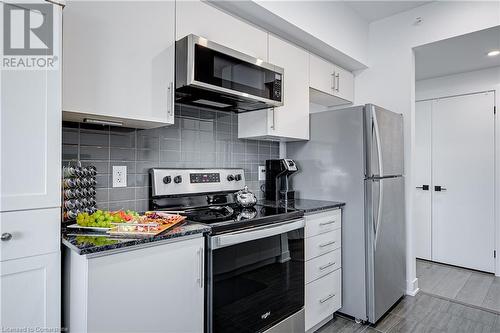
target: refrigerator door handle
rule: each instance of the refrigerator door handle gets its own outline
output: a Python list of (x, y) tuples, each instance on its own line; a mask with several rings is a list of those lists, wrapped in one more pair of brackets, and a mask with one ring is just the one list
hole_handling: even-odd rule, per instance
[(380, 225), (382, 212), (383, 196), (384, 191), (383, 190), (383, 181), (379, 180), (377, 180), (379, 184), (379, 185), (378, 208), (375, 222), (374, 239), (374, 250), (376, 250), (378, 237), (379, 233), (379, 229)]
[(379, 124), (377, 119), (376, 110), (374, 107), (372, 110), (373, 127), (374, 127), (375, 140), (377, 152), (378, 162), (378, 175), (379, 177), (383, 177), (384, 173), (383, 172), (383, 163), (381, 147), (381, 143), (379, 129)]

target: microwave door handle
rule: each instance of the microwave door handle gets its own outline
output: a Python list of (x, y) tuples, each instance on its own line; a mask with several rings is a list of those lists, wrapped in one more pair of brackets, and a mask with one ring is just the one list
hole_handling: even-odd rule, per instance
[(266, 226), (249, 230), (230, 233), (212, 237), (211, 241), (212, 249), (216, 249), (238, 244), (245, 242), (269, 237), (285, 233), (302, 228), (303, 228), (305, 224), (304, 219), (299, 219), (297, 220), (289, 221), (281, 223), (276, 225)]

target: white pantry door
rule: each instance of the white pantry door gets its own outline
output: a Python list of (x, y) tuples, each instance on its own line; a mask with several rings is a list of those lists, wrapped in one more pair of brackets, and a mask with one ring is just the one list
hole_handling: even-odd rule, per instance
[[(432, 260), (494, 273), (494, 236), (495, 232), (494, 215), (494, 92), (487, 92), (434, 100), (432, 107), (432, 177), (433, 181), (432, 226)], [(438, 191), (438, 186), (443, 187), (442, 191)]]
[(414, 198), (413, 221), (415, 252), (416, 257), (421, 259), (432, 260), (431, 247), (431, 206), (432, 194), (431, 190), (432, 182), (432, 167), (431, 150), (432, 138), (431, 134), (432, 116), (432, 105), (433, 101), (421, 101), (416, 103), (415, 124), (415, 181)]

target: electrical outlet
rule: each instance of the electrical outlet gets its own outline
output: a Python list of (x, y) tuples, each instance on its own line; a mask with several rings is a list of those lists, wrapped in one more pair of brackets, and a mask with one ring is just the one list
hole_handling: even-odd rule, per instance
[(265, 181), (266, 179), (266, 170), (265, 166), (259, 166), (258, 169), (258, 180), (261, 181)]
[(113, 166), (113, 178), (112, 182), (113, 182), (112, 186), (115, 187), (126, 187), (127, 185), (127, 166)]

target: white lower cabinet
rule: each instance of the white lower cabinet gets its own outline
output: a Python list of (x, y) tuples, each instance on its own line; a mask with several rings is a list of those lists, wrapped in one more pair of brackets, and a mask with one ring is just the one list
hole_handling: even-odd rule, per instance
[(305, 258), (306, 258), (305, 269), (305, 328), (307, 332), (313, 332), (327, 322), (337, 310), (341, 308), (342, 292), (341, 251), (341, 210), (338, 209), (330, 211), (305, 216), (306, 221)]
[(1, 262), (0, 283), (1, 304), (0, 309), (0, 326), (5, 333), (9, 330), (23, 332), (40, 332), (46, 329), (58, 330), (60, 326), (60, 252), (29, 257)]
[(196, 238), (176, 241), (129, 250), (123, 249), (123, 252), (88, 255), (80, 255), (69, 249), (65, 249), (65, 269), (64, 288), (66, 295), (64, 301), (64, 326), (74, 333), (85, 332), (139, 332), (190, 333), (203, 332), (204, 324), (204, 238), (200, 235)]
[(305, 327), (307, 331), (314, 327), (325, 319), (331, 317), (333, 313), (341, 308), (341, 270), (339, 269), (321, 278), (306, 285), (305, 294), (306, 299), (305, 302), (306, 306)]

